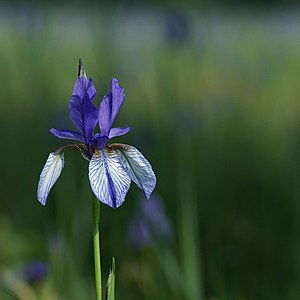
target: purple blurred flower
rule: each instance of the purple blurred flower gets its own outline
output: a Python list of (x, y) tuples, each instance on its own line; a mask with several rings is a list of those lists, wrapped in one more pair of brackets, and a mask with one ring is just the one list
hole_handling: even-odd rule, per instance
[(139, 247), (153, 244), (153, 237), (151, 231), (151, 230), (145, 219), (141, 216), (136, 215), (129, 225), (128, 234), (129, 243), (133, 246), (138, 248)]
[(174, 42), (180, 44), (182, 44), (187, 41), (187, 40), (189, 36), (189, 31), (188, 20), (185, 14), (181, 11), (176, 10), (172, 9), (174, 10), (170, 10), (166, 16), (165, 22), (165, 26), (166, 38), (169, 42)]
[(48, 265), (45, 261), (39, 260), (33, 260), (29, 262), (28, 262), (23, 269), (23, 275), (25, 280), (31, 283), (33, 282), (37, 282), (42, 280), (45, 279), (48, 273)]
[[(37, 194), (37, 198), (45, 206), (50, 190), (59, 177), (64, 166), (64, 150), (73, 149), (79, 150), (83, 157), (89, 161), (89, 178), (91, 187), (94, 193), (99, 200), (113, 208), (119, 207), (124, 201), (132, 179), (142, 190), (148, 200), (156, 184), (156, 178), (151, 166), (145, 158), (135, 147), (124, 144), (106, 144), (110, 139), (125, 134), (131, 129), (128, 126), (112, 128), (112, 125), (125, 99), (124, 89), (119, 84), (117, 78), (112, 78), (110, 86), (110, 92), (105, 95), (98, 108), (94, 107), (93, 100), (97, 94), (92, 79), (87, 79), (84, 69), (80, 59), (79, 66), (78, 78), (74, 86), (73, 92), (69, 103), (70, 117), (77, 130), (58, 130), (53, 128), (49, 131), (58, 138), (76, 140), (82, 143), (67, 145), (50, 154), (41, 173)], [(98, 123), (101, 132), (94, 133)]]
[(160, 241), (170, 241), (173, 237), (173, 229), (169, 219), (165, 213), (164, 207), (160, 197), (154, 194), (151, 198), (151, 201), (140, 201), (134, 217), (129, 225), (128, 232), (128, 239), (130, 244), (136, 247), (148, 246)]

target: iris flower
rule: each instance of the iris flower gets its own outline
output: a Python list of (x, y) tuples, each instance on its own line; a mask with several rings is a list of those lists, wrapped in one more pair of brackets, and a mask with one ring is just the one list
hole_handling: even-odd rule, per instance
[[(63, 139), (67, 139), (79, 141), (79, 144), (66, 145), (49, 154), (48, 158), (40, 176), (37, 193), (37, 198), (45, 206), (50, 190), (59, 177), (64, 166), (64, 152), (69, 149), (79, 150), (82, 156), (89, 161), (89, 167), (88, 174), (91, 188), (96, 197), (102, 202), (113, 208), (118, 208), (124, 201), (132, 180), (142, 189), (148, 200), (155, 187), (156, 183), (156, 178), (151, 166), (144, 156), (134, 147), (126, 144), (107, 144), (112, 138), (126, 134), (130, 130), (129, 126), (112, 128), (113, 123), (125, 99), (124, 89), (119, 84), (116, 78), (112, 79), (110, 85), (110, 92), (105, 95), (98, 108), (92, 103), (96, 95), (96, 90), (91, 79), (87, 79), (84, 69), (80, 59), (79, 64), (78, 78), (75, 83), (72, 95), (69, 103), (70, 117), (77, 130), (63, 130), (51, 129), (50, 132), (57, 137)], [(94, 133), (99, 124), (100, 132)]]

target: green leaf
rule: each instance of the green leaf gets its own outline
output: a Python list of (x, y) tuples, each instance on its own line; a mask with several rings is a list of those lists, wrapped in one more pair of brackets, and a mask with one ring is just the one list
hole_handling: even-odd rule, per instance
[(106, 286), (106, 300), (115, 300), (115, 260), (113, 256), (112, 260), (112, 264), (108, 278)]

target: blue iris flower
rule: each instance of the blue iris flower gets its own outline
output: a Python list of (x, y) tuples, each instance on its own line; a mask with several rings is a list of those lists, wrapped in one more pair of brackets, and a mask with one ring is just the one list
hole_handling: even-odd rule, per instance
[[(124, 89), (119, 84), (117, 78), (112, 78), (110, 86), (110, 92), (105, 95), (98, 108), (94, 107), (93, 100), (97, 94), (92, 79), (87, 79), (84, 69), (80, 59), (79, 66), (78, 78), (74, 86), (73, 92), (69, 103), (70, 117), (75, 126), (78, 131), (50, 129), (51, 133), (60, 138), (80, 141), (82, 143), (63, 146), (54, 152), (50, 153), (40, 176), (37, 193), (37, 198), (45, 206), (50, 190), (59, 177), (64, 166), (64, 152), (69, 149), (74, 149), (79, 150), (83, 157), (89, 161), (89, 177), (91, 188), (97, 198), (102, 202), (113, 208), (119, 207), (124, 201), (132, 180), (142, 189), (148, 200), (155, 187), (156, 183), (156, 178), (151, 166), (144, 156), (134, 147), (126, 144), (107, 144), (108, 141), (114, 137), (126, 134), (130, 130), (129, 126), (112, 128), (112, 125), (125, 99)], [(100, 132), (94, 133), (97, 126), (99, 124)]]

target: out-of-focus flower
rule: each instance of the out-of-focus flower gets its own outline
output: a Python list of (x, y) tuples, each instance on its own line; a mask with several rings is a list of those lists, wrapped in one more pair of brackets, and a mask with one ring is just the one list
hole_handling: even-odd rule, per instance
[(128, 236), (129, 242), (132, 246), (137, 247), (143, 246), (146, 245), (150, 245), (153, 243), (153, 239), (152, 235), (151, 230), (145, 219), (141, 216), (135, 216), (133, 220), (131, 222), (129, 226), (128, 232)]
[(139, 201), (139, 205), (132, 220), (129, 225), (128, 230), (128, 238), (129, 242), (132, 246), (139, 247), (152, 245), (159, 242), (164, 241), (164, 242), (169, 241), (173, 238), (173, 229), (169, 219), (165, 213), (164, 207), (160, 197), (154, 194), (149, 201)]
[(174, 10), (170, 10), (166, 16), (165, 23), (166, 39), (171, 42), (175, 42), (179, 44), (183, 44), (188, 39), (189, 33), (188, 21), (184, 13), (180, 11), (176, 10), (172, 9)]
[[(76, 140), (82, 142), (78, 144), (65, 145), (54, 152), (51, 152), (41, 173), (38, 186), (37, 197), (40, 202), (45, 206), (50, 190), (59, 177), (64, 166), (64, 150), (73, 149), (79, 150), (83, 157), (89, 161), (89, 178), (91, 187), (94, 193), (99, 200), (113, 208), (119, 207), (124, 201), (132, 179), (142, 190), (148, 200), (155, 187), (156, 183), (156, 178), (151, 166), (145, 158), (135, 147), (124, 144), (106, 144), (110, 139), (125, 134), (131, 129), (128, 126), (112, 128), (112, 124), (122, 105), (125, 99), (124, 89), (119, 84), (117, 78), (112, 78), (110, 86), (110, 92), (105, 96), (97, 109), (92, 102), (96, 95), (96, 90), (91, 79), (87, 79), (84, 69), (80, 59), (78, 76), (69, 105), (71, 119), (78, 131), (50, 129), (50, 130), (57, 138)], [(98, 123), (101, 133), (93, 133)]]
[(45, 261), (39, 260), (31, 260), (33, 261), (29, 261), (24, 267), (22, 271), (24, 278), (24, 280), (31, 283), (36, 282), (43, 281), (41, 280), (45, 279), (48, 273), (48, 265)]

